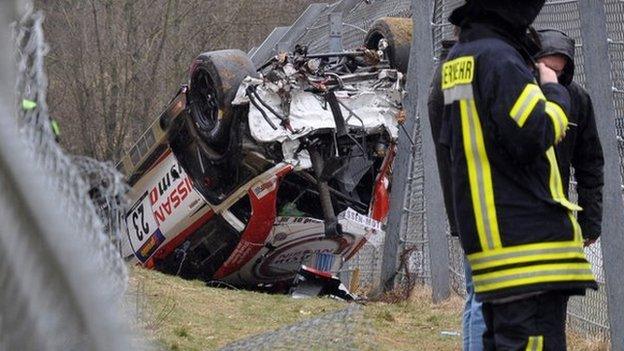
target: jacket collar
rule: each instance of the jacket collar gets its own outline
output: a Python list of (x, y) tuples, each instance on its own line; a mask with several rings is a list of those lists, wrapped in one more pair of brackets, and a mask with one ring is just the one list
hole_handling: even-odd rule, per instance
[(505, 30), (499, 25), (495, 23), (484, 23), (475, 22), (464, 24), (461, 28), (459, 39), (460, 42), (468, 42), (488, 38), (496, 38), (504, 41), (516, 49), (521, 55), (527, 63), (535, 63), (533, 57), (540, 51), (540, 47), (538, 43), (530, 37), (527, 33), (522, 36), (515, 35)]

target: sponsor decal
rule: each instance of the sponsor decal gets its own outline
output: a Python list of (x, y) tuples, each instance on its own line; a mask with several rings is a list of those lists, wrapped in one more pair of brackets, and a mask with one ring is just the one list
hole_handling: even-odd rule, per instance
[(257, 185), (253, 186), (252, 192), (253, 192), (256, 197), (256, 198), (261, 199), (276, 189), (277, 183), (277, 177), (273, 176), (271, 179), (266, 182), (259, 185)]
[(307, 217), (276, 217), (275, 224), (276, 225), (293, 224), (297, 224), (324, 223), (323, 220)]
[(157, 174), (153, 176), (153, 180), (142, 195), (127, 214), (126, 219), (127, 233), (133, 253), (144, 264), (172, 234), (171, 227), (181, 220), (176, 217), (178, 213), (187, 207), (189, 202), (193, 201), (191, 196), (193, 192), (192, 182), (172, 156), (168, 160), (160, 164)]
[(265, 254), (263, 258), (255, 263), (253, 271), (254, 278), (261, 281), (277, 281), (290, 278), (294, 275), (301, 265), (314, 255), (321, 254), (331, 254), (342, 255), (348, 252), (352, 247), (355, 241), (355, 237), (347, 234), (337, 238), (329, 238), (325, 236), (323, 228), (319, 228), (318, 233), (312, 233), (307, 235), (301, 236), (295, 232), (288, 235), (291, 240), (282, 243), (275, 249)]
[(165, 197), (161, 198), (161, 202), (157, 204), (157, 206), (154, 210), (154, 215), (159, 225), (163, 222), (167, 220), (170, 215), (175, 211), (188, 196), (193, 190), (192, 185), (190, 178), (186, 177), (183, 181), (178, 184), (167, 193)]
[(175, 162), (167, 172), (157, 183), (157, 185), (152, 188), (150, 192), (150, 201), (153, 206), (171, 187), (173, 182), (181, 178), (184, 173), (183, 169)]
[(184, 175), (183, 169), (175, 162), (168, 171), (149, 192), (149, 197), (150, 203), (153, 209), (158, 227), (172, 214), (193, 191), (192, 183), (189, 177)]
[(223, 265), (223, 266), (227, 268), (232, 266), (237, 267), (244, 264), (249, 258), (249, 254), (251, 251), (263, 246), (262, 244), (257, 244), (246, 241), (241, 241), (239, 245), (229, 258)]
[(157, 231), (149, 237), (149, 238), (141, 248), (135, 253), (138, 259), (143, 263), (147, 261), (158, 248), (165, 240), (165, 238), (159, 228)]
[(287, 233), (283, 232), (276, 233), (274, 241), (281, 241), (285, 240), (288, 236)]
[(338, 220), (343, 219), (350, 220), (365, 227), (366, 229), (381, 230), (382, 228), (382, 223), (367, 216), (361, 214), (350, 208), (338, 215)]
[(127, 234), (133, 251), (139, 260), (144, 263), (155, 251), (158, 247), (165, 239), (160, 230), (153, 213), (147, 191), (135, 204), (128, 213), (126, 217)]
[(287, 252), (282, 253), (274, 257), (272, 263), (274, 265), (289, 265), (293, 263), (300, 264), (306, 261), (313, 255), (324, 253), (333, 253), (335, 247), (329, 248), (325, 247), (310, 249), (305, 247), (298, 250)]

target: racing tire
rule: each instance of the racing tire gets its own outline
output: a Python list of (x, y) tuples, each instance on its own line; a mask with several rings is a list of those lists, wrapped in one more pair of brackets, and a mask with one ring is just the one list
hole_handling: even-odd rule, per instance
[(404, 74), (407, 74), (412, 38), (413, 23), (411, 18), (385, 17), (375, 21), (366, 36), (364, 44), (367, 49), (378, 50), (380, 40), (386, 39), (388, 46), (385, 52), (391, 68), (395, 69)]
[(187, 107), (201, 140), (218, 153), (225, 154), (229, 146), (230, 130), (235, 116), (247, 110), (232, 104), (238, 89), (246, 76), (256, 76), (255, 66), (245, 53), (239, 50), (220, 50), (222, 51), (207, 52), (200, 55), (194, 60), (190, 70), (190, 82)]

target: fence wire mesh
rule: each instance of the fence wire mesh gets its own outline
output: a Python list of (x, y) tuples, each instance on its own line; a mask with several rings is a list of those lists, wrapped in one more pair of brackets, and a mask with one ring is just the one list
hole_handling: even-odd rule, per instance
[(368, 30), (376, 19), (383, 17), (408, 17), (411, 13), (411, 0), (370, 0), (357, 2), (352, 8), (342, 11), (340, 6), (349, 3), (349, 1), (340, 1), (329, 7), (319, 16), (317, 21), (311, 26), (306, 29), (296, 43), (308, 45), (311, 53), (326, 52), (329, 50), (329, 37), (330, 33), (329, 14), (338, 11), (343, 12), (343, 25), (342, 29), (343, 47), (346, 49), (354, 49), (363, 45), (366, 34)]
[[(609, 325), (602, 254), (599, 242), (585, 249), (588, 258), (592, 265), (593, 271), (598, 281), (600, 287), (598, 291), (588, 291), (585, 297), (574, 297), (570, 300), (568, 308), (569, 324), (571, 329), (604, 339), (608, 338)], [(583, 65), (584, 61), (582, 46), (581, 26), (580, 15), (577, 1), (566, 2), (556, 1), (548, 1), (536, 21), (534, 26), (538, 29), (547, 28), (552, 28), (560, 30), (566, 33), (576, 41), (575, 61), (576, 67), (574, 80), (583, 87), (587, 79)], [(571, 196), (575, 198), (576, 190), (573, 181), (571, 189)], [(597, 118), (606, 118), (606, 116), (597, 116)]]
[[(254, 336), (231, 344), (221, 349), (223, 351), (268, 350), (360, 350), (362, 345), (360, 345), (361, 341), (356, 338), (356, 330), (366, 326), (363, 322), (363, 314), (361, 309), (357, 304), (347, 308), (312, 319), (278, 329), (278, 330)], [(367, 348), (375, 349), (374, 345), (370, 345), (367, 339)]]
[[(569, 326), (574, 330), (604, 339), (608, 338), (608, 318), (602, 255), (599, 242), (586, 249), (586, 253), (592, 265), (600, 286), (599, 291), (589, 291), (585, 297), (576, 297), (571, 299), (568, 310), (569, 320)], [(552, 28), (562, 30), (570, 36), (575, 39), (577, 48), (575, 60), (576, 66), (575, 81), (583, 86), (586, 78), (583, 68), (583, 59), (581, 31), (581, 26), (577, 1), (548, 1), (534, 24), (536, 29)], [(447, 21), (449, 13), (463, 1), (455, 0), (435, 0), (433, 19), (434, 52), (439, 53), (442, 40), (452, 38), (451, 31), (451, 26)], [(449, 237), (449, 246), (451, 281), (451, 285), (454, 291), (463, 295), (465, 291), (464, 266), (463, 252), (457, 240)], [(619, 17), (620, 21), (615, 20), (608, 24), (611, 28), (611, 40), (612, 44), (619, 28), (620, 37), (624, 31), (621, 20), (622, 14), (622, 2), (615, 0), (606, 2), (608, 16), (613, 19)], [(612, 56), (619, 54), (624, 58), (624, 45)], [(622, 73), (621, 66), (612, 70), (616, 76)], [(619, 126), (623, 126), (620, 114), (616, 120)], [(618, 103), (623, 107), (624, 93)], [(617, 59), (612, 58), (613, 65), (617, 64)], [(618, 128), (618, 135), (621, 135), (622, 128)], [(611, 44), (612, 49), (619, 46)], [(570, 192), (575, 193), (574, 186)], [(414, 194), (418, 197), (422, 194)]]
[[(62, 283), (68, 273), (46, 264), (44, 251), (27, 251), (40, 238), (14, 234), (23, 232), (24, 223), (20, 222), (29, 213), (20, 213), (14, 202), (21, 194), (10, 183), (6, 174), (0, 171), (0, 229), (0, 278), (3, 288), (0, 293), (0, 302), (3, 313), (0, 317), (0, 349), (81, 349), (88, 341), (90, 329), (80, 313), (91, 313), (108, 318), (108, 330), (121, 330), (124, 321), (115, 312), (127, 285), (127, 273), (116, 246), (121, 230), (125, 188), (119, 174), (109, 165), (85, 158), (73, 158), (66, 155), (53, 139), (45, 98), (47, 86), (43, 65), (46, 48), (41, 27), (42, 15), (29, 13), (15, 28), (18, 56), (18, 100), (27, 99), (37, 102), (37, 109), (18, 113), (19, 131), (15, 136), (23, 141), (24, 160), (29, 160), (45, 177), (45, 186), (59, 190), (53, 204), (67, 216), (63, 217), (82, 237), (43, 238), (58, 240), (76, 240), (83, 252), (73, 258), (76, 265), (84, 264), (93, 275), (81, 282), (91, 286), (71, 293), (94, 293), (100, 300), (93, 310), (80, 310), (85, 305), (75, 306)], [(354, 325), (361, 321), (361, 310), (355, 306), (341, 311), (264, 334), (229, 345), (225, 350), (260, 349), (357, 349), (357, 341), (352, 338)], [(401, 282), (430, 283), (430, 264), (425, 225), (427, 216), (438, 216), (444, 214), (427, 212), (424, 197), (424, 172), (419, 123), (417, 128), (404, 205), (400, 236), (400, 251), (410, 253), (405, 255), (404, 270), (399, 276)], [(412, 14), (410, 0), (383, 0), (349, 1), (344, 0), (327, 7), (294, 43), (309, 45), (310, 53), (328, 51), (330, 34), (329, 13), (343, 11), (343, 48), (352, 49), (362, 45), (367, 30), (376, 19), (387, 16), (408, 17)], [(569, 324), (572, 329), (600, 338), (608, 338), (609, 327), (603, 268), (603, 260), (600, 245), (596, 244), (586, 250), (602, 289), (584, 297), (571, 299), (569, 310)], [(620, 157), (624, 157), (624, 2), (620, 0), (605, 0), (609, 46), (616, 112), (615, 123), (619, 144)], [(575, 39), (577, 44), (575, 80), (583, 86), (587, 78), (583, 69), (582, 32), (577, 1), (560, 1), (548, 1), (536, 23), (536, 28), (554, 28), (562, 30)], [(346, 270), (359, 272), (360, 287), (371, 289), (379, 285), (383, 249), (368, 244), (348, 264)], [(447, 22), (448, 14), (463, 0), (430, 0), (434, 2), (432, 17), (417, 20), (430, 21), (436, 62), (442, 40), (451, 38), (452, 27)], [(451, 286), (460, 296), (465, 293), (463, 252), (456, 238), (449, 237)], [(78, 257), (88, 257), (90, 261), (80, 262)]]
[[(400, 250), (413, 252), (408, 256), (408, 270), (399, 273), (402, 283), (414, 281), (425, 283), (430, 283), (429, 257), (425, 225), (426, 217), (441, 214), (427, 213), (424, 201), (423, 164), (420, 143), (420, 127), (418, 122), (413, 158), (410, 169), (400, 236)], [(309, 45), (311, 52), (327, 51), (329, 47), (329, 13), (343, 10), (343, 45), (345, 49), (351, 49), (361, 46), (367, 29), (378, 18), (388, 16), (407, 17), (411, 16), (411, 0), (390, 0), (388, 1), (360, 1), (349, 9), (340, 8), (340, 2), (328, 7), (325, 13), (321, 14), (314, 25), (306, 29), (297, 42), (303, 44)], [(601, 287), (598, 292), (590, 291), (585, 297), (571, 299), (569, 311), (569, 323), (572, 328), (602, 338), (608, 338), (608, 320), (602, 255), (599, 242), (586, 250)], [(616, 123), (620, 148), (620, 156), (624, 156), (624, 72), (624, 2), (617, 0), (606, 0), (605, 4), (608, 21), (609, 40), (617, 115)], [(535, 24), (536, 28), (555, 28), (563, 31), (576, 40), (577, 46), (575, 62), (577, 67), (575, 79), (579, 84), (584, 85), (586, 79), (583, 66), (581, 27), (577, 1), (548, 1)], [(434, 0), (432, 18), (424, 18), (419, 20), (431, 21), (435, 55), (434, 59), (437, 63), (443, 39), (452, 39), (452, 28), (447, 19), (453, 9), (462, 4), (463, 0)], [(373, 284), (377, 282), (381, 257), (379, 251), (369, 246), (359, 254), (348, 266), (352, 269), (356, 268), (364, 273), (360, 279)], [(449, 237), (449, 246), (451, 285), (454, 291), (461, 295), (465, 294), (464, 267), (463, 252), (457, 239)]]
[[(14, 40), (17, 63), (15, 94), (2, 100), (17, 102), (11, 106), (2, 106), (3, 140), (15, 143), (11, 155), (17, 162), (3, 164), (0, 168), (0, 279), (2, 285), (0, 300), (0, 350), (87, 350), (130, 349), (128, 329), (121, 308), (127, 281), (126, 267), (116, 246), (121, 230), (118, 214), (123, 211), (125, 186), (116, 170), (109, 165), (85, 158), (73, 158), (65, 153), (55, 140), (46, 103), (47, 79), (44, 69), (44, 61), (47, 50), (42, 27), (43, 15), (27, 10), (24, 16), (13, 26)], [(31, 183), (20, 183), (15, 180), (17, 169), (23, 171), (16, 177), (28, 179)], [(1, 23), (4, 31), (9, 31), (9, 23)], [(10, 46), (3, 42), (5, 51), (10, 53)]]

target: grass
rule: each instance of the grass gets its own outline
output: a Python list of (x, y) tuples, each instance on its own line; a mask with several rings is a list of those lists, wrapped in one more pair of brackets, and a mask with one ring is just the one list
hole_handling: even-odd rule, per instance
[(459, 350), (461, 346), (461, 336), (445, 336), (443, 331), (451, 334), (461, 332), (461, 318), (462, 302), (459, 297), (454, 296), (448, 301), (438, 305), (430, 303), (430, 292), (426, 289), (422, 288), (415, 291), (411, 299), (407, 301), (393, 304), (383, 303), (372, 303), (366, 306), (364, 312), (364, 320), (372, 324), (374, 344), (379, 346), (380, 350)]
[[(155, 342), (162, 350), (209, 350), (216, 349), (238, 340), (345, 308), (346, 303), (326, 298), (296, 300), (284, 295), (272, 295), (253, 292), (206, 287), (202, 282), (186, 280), (139, 268), (134, 268), (131, 275), (131, 296), (137, 297), (133, 302), (146, 337)], [(461, 350), (461, 337), (453, 334), (461, 331), (462, 300), (456, 296), (441, 304), (435, 305), (430, 302), (430, 292), (425, 288), (418, 288), (409, 301), (391, 304), (380, 302), (366, 304), (363, 308), (363, 319), (355, 337), (362, 349), (378, 350)], [(588, 351), (607, 350), (606, 344), (571, 334), (569, 350)]]

